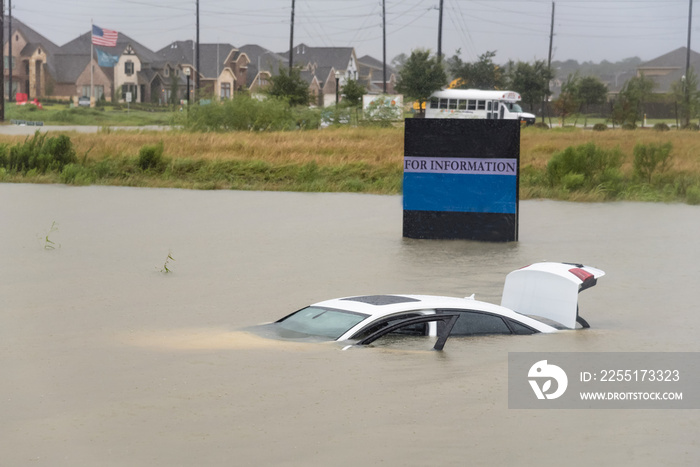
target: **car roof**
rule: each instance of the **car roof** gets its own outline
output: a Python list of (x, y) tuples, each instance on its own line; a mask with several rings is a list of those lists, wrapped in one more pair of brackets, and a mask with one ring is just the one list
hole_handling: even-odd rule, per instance
[(425, 295), (373, 295), (346, 297), (327, 300), (313, 304), (313, 306), (337, 309), (370, 315), (368, 319), (362, 322), (371, 321), (398, 313), (423, 310), (440, 309), (462, 309), (487, 312), (514, 319), (529, 325), (541, 331), (549, 331), (553, 329), (547, 324), (504, 307), (490, 303), (477, 300), (471, 297), (460, 298), (456, 297)]

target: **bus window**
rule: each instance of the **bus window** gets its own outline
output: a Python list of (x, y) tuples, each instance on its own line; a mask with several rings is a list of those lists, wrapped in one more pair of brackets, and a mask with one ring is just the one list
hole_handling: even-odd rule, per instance
[(449, 99), (449, 109), (456, 109), (457, 107), (457, 99)]
[(466, 110), (466, 105), (467, 101), (466, 100), (460, 99), (458, 102), (458, 110)]
[(439, 99), (437, 98), (431, 98), (430, 103), (430, 108), (433, 109), (437, 109), (439, 106)]
[(468, 103), (468, 110), (476, 110), (476, 101), (474, 100), (469, 100)]
[(440, 109), (447, 109), (448, 107), (448, 99), (440, 99)]
[(492, 108), (492, 103), (493, 102), (489, 101), (487, 103), (487, 111), (490, 112), (491, 112)]
[(479, 100), (477, 103), (477, 110), (485, 110), (486, 102), (482, 100)]

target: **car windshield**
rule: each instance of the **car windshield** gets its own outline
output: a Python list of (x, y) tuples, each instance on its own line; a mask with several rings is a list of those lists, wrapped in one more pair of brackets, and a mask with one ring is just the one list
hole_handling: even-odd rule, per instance
[(519, 112), (519, 113), (523, 112), (522, 108), (517, 104), (513, 103), (511, 103), (508, 105), (509, 111), (514, 112)]
[(313, 336), (318, 336), (336, 339), (342, 335), (354, 326), (370, 315), (334, 309), (309, 306), (291, 315), (276, 323), (282, 329)]

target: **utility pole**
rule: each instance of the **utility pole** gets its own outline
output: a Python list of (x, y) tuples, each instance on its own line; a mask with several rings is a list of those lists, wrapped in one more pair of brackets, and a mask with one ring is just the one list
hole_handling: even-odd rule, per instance
[(439, 13), (438, 36), (438, 40), (437, 51), (438, 61), (442, 61), (442, 34), (443, 12), (443, 0), (440, 0), (439, 5)]
[(293, 67), (293, 47), (294, 25), (295, 2), (296, 0), (292, 0), (291, 17), (290, 34), (289, 57), (289, 70), (291, 76), (291, 71)]
[(9, 0), (8, 12), (9, 20), (8, 37), (9, 57), (9, 61), (8, 65), (9, 69), (9, 80), (8, 101), (12, 102), (14, 97), (13, 86), (13, 72), (14, 68), (13, 63), (14, 63), (12, 49), (12, 42), (13, 44), (12, 35), (12, 2), (13, 1)]
[(386, 19), (385, 0), (382, 0), (382, 17), (383, 39), (383, 93), (385, 94), (387, 93), (386, 60)]
[[(551, 75), (551, 61), (552, 57), (553, 37), (554, 24), (555, 10), (555, 2), (552, 2), (552, 8), (550, 30), (549, 50), (548, 55), (548, 71)], [(542, 122), (545, 123), (545, 112), (547, 100), (549, 94), (550, 88), (548, 79), (546, 89), (547, 91), (543, 99), (542, 112)]]
[[(0, 62), (0, 77), (3, 77), (0, 80), (0, 122), (5, 122), (5, 100), (4, 77), (5, 73), (4, 64), (4, 57)], [(0, 0), (0, 51), (3, 51), (4, 56), (4, 33), (5, 29), (4, 12), (4, 0)]]
[(195, 100), (199, 99), (200, 77), (200, 29), (199, 0), (197, 0), (196, 3), (196, 70), (194, 88)]
[(685, 108), (683, 117), (684, 123), (683, 121), (684, 126), (689, 125), (691, 116), (690, 113), (690, 95), (689, 82), (690, 62), (691, 40), (692, 12), (692, 0), (689, 0), (688, 30), (685, 73), (684, 88)]

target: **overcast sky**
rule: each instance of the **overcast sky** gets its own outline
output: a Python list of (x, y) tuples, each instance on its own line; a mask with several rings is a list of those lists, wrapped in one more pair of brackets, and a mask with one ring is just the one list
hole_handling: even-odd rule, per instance
[[(687, 44), (689, 0), (613, 0), (601, 1), (579, 0), (557, 0), (555, 4), (553, 60), (614, 61), (636, 56), (648, 60)], [(60, 46), (89, 30), (91, 21), (100, 27), (120, 31), (153, 50), (157, 50), (176, 40), (196, 39), (196, 0), (14, 0), (12, 7), (15, 16)], [(449, 57), (459, 48), (464, 60), (471, 61), (487, 51), (496, 50), (496, 63), (506, 63), (509, 59), (527, 61), (547, 58), (552, 8), (552, 1), (523, 0), (519, 1), (491, 0), (444, 0), (442, 51)], [(369, 55), (382, 60), (382, 0), (295, 0), (294, 44), (305, 43), (310, 46), (354, 46), (358, 57)], [(288, 51), (292, 0), (200, 0), (200, 41), (204, 43), (257, 44), (277, 52)], [(402, 53), (418, 48), (437, 50), (440, 0), (386, 0), (387, 61)], [(694, 13), (691, 49), (697, 50), (700, 32), (700, 18)], [(694, 11), (700, 13), (700, 2), (696, 2)]]

